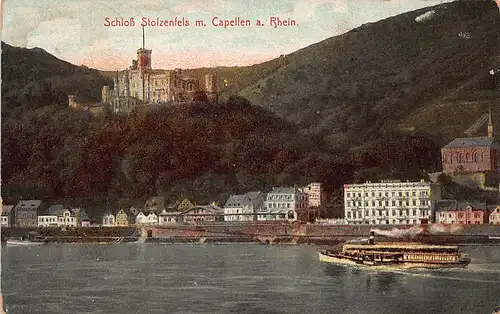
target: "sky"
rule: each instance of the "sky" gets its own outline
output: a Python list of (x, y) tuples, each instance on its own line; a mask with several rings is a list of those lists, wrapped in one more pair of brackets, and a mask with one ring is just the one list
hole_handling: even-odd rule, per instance
[[(161, 69), (251, 65), (272, 59), (281, 55), (290, 53), (333, 36), (339, 35), (368, 22), (373, 22), (402, 13), (450, 1), (444, 0), (231, 0), (193, 0), (189, 1), (175, 0), (97, 0), (93, 1), (57, 0), (4, 0), (2, 40), (11, 45), (28, 48), (39, 47), (59, 58), (77, 65), (82, 65), (103, 70), (120, 70), (129, 67), (142, 43), (142, 31), (141, 22), (143, 17), (164, 20), (181, 19), (190, 20), (190, 26), (186, 27), (145, 27), (146, 49), (152, 49), (152, 67)], [(238, 18), (251, 20), (252, 25), (247, 27), (214, 27), (211, 20), (217, 16), (220, 20)], [(111, 20), (123, 18), (127, 20), (134, 17), (135, 27), (119, 27), (105, 26), (107, 16)], [(296, 20), (296, 26), (273, 27), (268, 24), (271, 16)], [(194, 26), (195, 20), (203, 20), (207, 27)], [(264, 26), (255, 26), (257, 18), (264, 22)]]

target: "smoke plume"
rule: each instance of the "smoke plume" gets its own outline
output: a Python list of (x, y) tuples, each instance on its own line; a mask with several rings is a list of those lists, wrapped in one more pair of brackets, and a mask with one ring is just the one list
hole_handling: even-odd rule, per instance
[(400, 229), (394, 228), (391, 230), (371, 229), (371, 232), (373, 232), (377, 235), (393, 238), (399, 238), (410, 237), (412, 238), (422, 233), (424, 229), (420, 226), (413, 226), (413, 227), (406, 229)]
[(460, 232), (460, 231), (464, 228), (459, 225), (445, 225), (435, 224), (431, 224), (427, 229), (428, 233), (430, 234), (434, 234), (445, 233), (452, 234)]
[(394, 228), (390, 230), (372, 229), (370, 230), (376, 235), (383, 236), (391, 238), (413, 238), (421, 234), (455, 234), (460, 232), (464, 228), (459, 225), (449, 225), (431, 224), (429, 225), (417, 225), (407, 229), (402, 229)]

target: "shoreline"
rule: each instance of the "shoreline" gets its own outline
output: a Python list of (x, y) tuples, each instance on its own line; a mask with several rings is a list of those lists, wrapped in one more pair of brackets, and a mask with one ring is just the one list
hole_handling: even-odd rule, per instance
[[(54, 243), (128, 243), (132, 242), (147, 243), (249, 243), (294, 245), (298, 244), (325, 245), (329, 246), (336, 245), (352, 240), (368, 238), (370, 231), (376, 226), (350, 226), (311, 224), (298, 224), (294, 225), (246, 223), (247, 224), (217, 224), (193, 225), (136, 226), (120, 227), (73, 228), (66, 229), (54, 228), (1, 228), (2, 242), (11, 239), (39, 242)], [(397, 237), (389, 237), (383, 234), (376, 234), (375, 241), (381, 242), (419, 242), (429, 244), (487, 244), (500, 245), (500, 226), (486, 225), (471, 225), (469, 226), (459, 226), (455, 231), (441, 232), (427, 232)], [(393, 230), (395, 226), (377, 226), (382, 229)], [(412, 228), (414, 226), (398, 226), (399, 231)], [(443, 227), (436, 225), (432, 227)]]
[[(343, 237), (309, 237), (293, 236), (255, 237), (210, 237), (188, 236), (180, 236), (142, 239), (139, 237), (86, 237), (62, 236), (60, 237), (48, 237), (34, 241), (25, 240), (26, 243), (41, 244), (62, 244), (66, 243), (85, 244), (118, 244), (123, 243), (146, 244), (248, 244), (271, 245), (303, 245), (326, 246), (336, 246), (345, 243), (350, 240)], [(500, 239), (485, 237), (465, 237), (461, 238), (452, 236), (439, 236), (435, 237), (431, 236), (426, 238), (410, 239), (377, 238), (376, 241), (381, 242), (416, 242), (428, 244), (470, 245), (487, 246), (500, 246)], [(9, 238), (7, 239), (2, 239), (2, 244), (11, 245), (17, 244), (6, 242), (16, 238)]]

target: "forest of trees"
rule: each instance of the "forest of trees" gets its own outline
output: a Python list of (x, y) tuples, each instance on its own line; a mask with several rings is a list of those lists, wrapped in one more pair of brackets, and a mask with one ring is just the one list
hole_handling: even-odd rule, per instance
[(378, 175), (403, 173), (418, 178), (420, 170), (433, 165), (436, 147), (424, 138), (415, 136), (383, 140), (380, 145), (349, 153), (341, 158), (326, 149), (322, 138), (300, 135), (295, 126), (286, 122), (262, 108), (254, 106), (242, 98), (232, 97), (224, 104), (216, 105), (196, 104), (172, 108), (167, 107), (145, 112), (137, 112), (127, 116), (93, 117), (86, 112), (51, 105), (12, 113), (2, 122), (2, 194), (6, 202), (22, 198), (67, 199), (96, 198), (114, 200), (125, 198), (138, 199), (154, 195), (164, 195), (170, 200), (191, 196), (196, 202), (223, 201), (229, 194), (255, 190), (265, 190), (278, 185), (302, 185), (314, 181), (323, 182), (328, 193), (342, 187), (343, 183), (370, 178), (370, 169)]

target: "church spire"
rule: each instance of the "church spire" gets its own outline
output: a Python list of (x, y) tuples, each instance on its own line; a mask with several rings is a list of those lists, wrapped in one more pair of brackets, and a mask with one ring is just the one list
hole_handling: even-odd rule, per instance
[(488, 131), (488, 136), (489, 138), (493, 138), (494, 136), (494, 130), (493, 125), (491, 111), (491, 107), (489, 110), (489, 114)]

